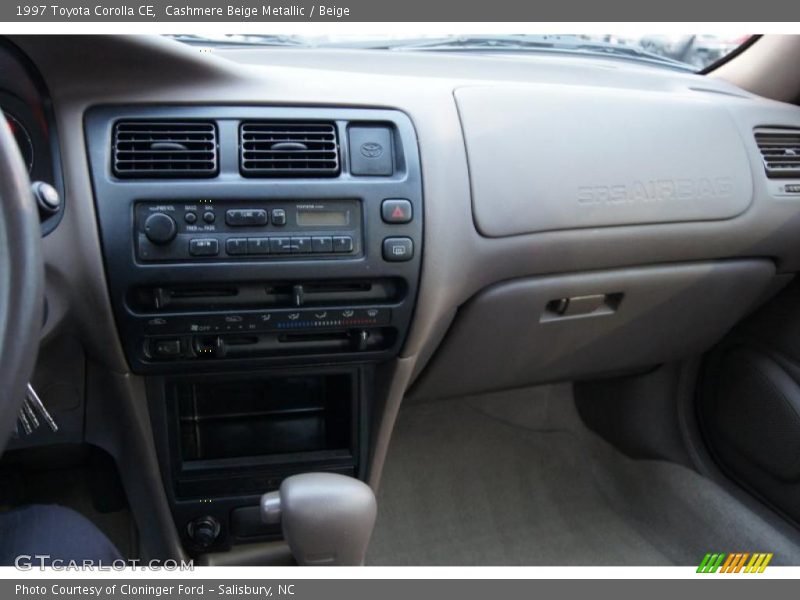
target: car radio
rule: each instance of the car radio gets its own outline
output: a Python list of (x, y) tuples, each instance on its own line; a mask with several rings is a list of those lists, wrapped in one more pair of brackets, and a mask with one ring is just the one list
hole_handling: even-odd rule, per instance
[(330, 258), (359, 256), (362, 245), (361, 206), (357, 200), (304, 201), (245, 201), (202, 199), (188, 202), (141, 202), (136, 205), (135, 225), (137, 257), (143, 261), (156, 261), (265, 258), (285, 259), (301, 255), (305, 258), (314, 256)]

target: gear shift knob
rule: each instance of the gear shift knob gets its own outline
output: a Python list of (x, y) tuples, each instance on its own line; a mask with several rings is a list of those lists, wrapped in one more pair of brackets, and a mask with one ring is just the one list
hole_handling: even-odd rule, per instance
[(377, 508), (374, 494), (370, 487), (356, 479), (342, 475), (329, 473), (308, 473), (289, 477), (283, 481), (279, 491), (264, 494), (261, 499), (261, 517), (264, 522), (272, 524), (281, 523), (284, 536), (296, 561), (301, 565), (334, 565), (357, 566), (363, 564), (375, 521)]

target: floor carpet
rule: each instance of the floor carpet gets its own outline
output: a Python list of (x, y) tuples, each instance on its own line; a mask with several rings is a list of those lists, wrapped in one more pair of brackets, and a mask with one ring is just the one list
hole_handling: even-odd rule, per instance
[(774, 564), (800, 564), (800, 549), (717, 485), (689, 469), (667, 462), (629, 459), (584, 427), (576, 412), (570, 386), (560, 385), (406, 407), (400, 413), (379, 492), (378, 520), (368, 556), (368, 564), (387, 565), (698, 565), (705, 552), (775, 552)]

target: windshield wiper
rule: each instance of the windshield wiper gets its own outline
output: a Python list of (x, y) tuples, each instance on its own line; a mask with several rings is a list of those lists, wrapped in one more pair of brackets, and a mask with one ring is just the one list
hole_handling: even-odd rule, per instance
[(385, 42), (371, 46), (372, 48), (405, 51), (523, 51), (565, 53), (600, 56), (609, 56), (659, 64), (687, 71), (694, 71), (693, 67), (679, 61), (653, 53), (638, 47), (586, 39), (577, 35), (503, 35), (499, 36), (454, 36), (430, 39), (400, 41), (395, 43)]

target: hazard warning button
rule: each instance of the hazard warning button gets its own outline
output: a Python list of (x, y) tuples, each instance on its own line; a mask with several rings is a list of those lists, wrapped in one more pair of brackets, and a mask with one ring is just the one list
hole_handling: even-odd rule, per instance
[(405, 199), (385, 199), (382, 204), (382, 218), (384, 222), (391, 224), (402, 224), (409, 223), (412, 219), (412, 206), (409, 200)]

